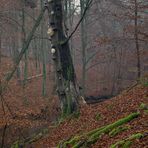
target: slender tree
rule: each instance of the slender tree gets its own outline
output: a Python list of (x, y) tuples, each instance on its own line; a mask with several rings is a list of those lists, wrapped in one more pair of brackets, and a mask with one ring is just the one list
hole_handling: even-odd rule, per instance
[(139, 44), (138, 29), (138, 5), (137, 0), (134, 0), (135, 10), (135, 15), (134, 19), (135, 25), (135, 34), (134, 32), (135, 40), (136, 49), (137, 59), (137, 72), (138, 80), (140, 78), (141, 74), (141, 69), (140, 54)]
[[(43, 75), (42, 84), (42, 96), (46, 96), (46, 59), (45, 52), (45, 48), (44, 43), (42, 38), (41, 41), (41, 46), (40, 44), (41, 48), (40, 47), (42, 54), (42, 71)], [(41, 24), (41, 36), (43, 39), (44, 31), (44, 21), (42, 21)], [(44, 1), (40, 0), (41, 6), (41, 10), (43, 7), (43, 2)]]
[[(87, 43), (86, 45), (87, 41), (87, 36), (86, 25), (87, 19), (85, 16), (83, 20), (81, 23), (81, 40), (82, 56), (82, 89), (83, 87), (82, 92), (83, 97), (85, 95), (86, 85), (86, 49)], [(82, 17), (87, 3), (88, 3), (89, 0), (80, 0), (81, 12), (81, 17)]]

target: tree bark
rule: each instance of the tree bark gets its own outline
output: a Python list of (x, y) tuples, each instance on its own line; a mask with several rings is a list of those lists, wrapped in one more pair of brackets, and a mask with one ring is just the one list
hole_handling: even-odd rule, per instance
[(50, 0), (52, 1), (46, 3), (46, 6), (48, 10), (50, 20), (49, 24), (48, 35), (50, 36), (51, 44), (52, 48), (51, 51), (53, 58), (55, 69), (56, 74), (57, 92), (61, 103), (61, 107), (62, 117), (68, 116), (68, 115), (73, 113), (78, 110), (78, 101), (79, 95), (76, 83), (76, 77), (73, 64), (72, 58), (68, 42), (65, 42), (67, 38), (65, 36), (63, 30), (63, 15), (62, 4), (62, 0)]
[(1, 50), (2, 46), (2, 39), (0, 34), (0, 63), (1, 65), (2, 53), (2, 48)]
[(137, 0), (133, 1), (135, 2), (135, 41), (136, 47), (137, 61), (137, 74), (138, 80), (140, 78), (141, 74), (141, 65), (140, 56), (140, 52), (138, 38), (138, 7)]

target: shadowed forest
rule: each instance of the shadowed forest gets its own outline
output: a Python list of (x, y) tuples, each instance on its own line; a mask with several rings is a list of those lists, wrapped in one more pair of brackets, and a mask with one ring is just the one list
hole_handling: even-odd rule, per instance
[(148, 2), (145, 0), (12, 0), (0, 0), (0, 148), (102, 148), (148, 148)]

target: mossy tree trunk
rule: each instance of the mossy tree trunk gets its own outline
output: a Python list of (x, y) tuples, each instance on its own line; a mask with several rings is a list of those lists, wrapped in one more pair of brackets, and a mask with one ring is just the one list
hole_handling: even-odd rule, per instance
[(55, 69), (56, 75), (57, 91), (59, 98), (61, 102), (61, 106), (62, 116), (64, 116), (64, 117), (78, 110), (78, 101), (79, 95), (78, 90), (76, 84), (76, 78), (73, 64), (69, 46), (68, 42), (66, 41), (67, 39), (64, 33), (63, 28), (63, 17), (62, 4), (62, 0), (52, 0), (48, 2), (47, 1), (46, 6), (48, 10), (50, 22), (49, 23), (48, 33), (50, 37), (52, 49), (51, 50), (52, 56), (53, 54), (53, 58)]

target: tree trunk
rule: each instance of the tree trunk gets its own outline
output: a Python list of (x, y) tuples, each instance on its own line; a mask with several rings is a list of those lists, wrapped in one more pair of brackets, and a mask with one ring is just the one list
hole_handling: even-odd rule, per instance
[[(86, 20), (87, 22), (86, 16), (81, 23), (81, 41), (82, 55), (82, 95), (85, 96), (86, 84), (86, 45), (87, 39), (86, 28), (85, 30), (86, 26)], [(80, 0), (81, 12), (81, 16), (82, 18), (86, 5), (87, 1), (85, 0)]]
[[(42, 80), (42, 96), (45, 97), (46, 95), (46, 58), (45, 53), (46, 49), (44, 45), (45, 45), (44, 42), (44, 41), (45, 40), (41, 39), (40, 48), (42, 55), (42, 71), (43, 75)], [(42, 21), (41, 24), (41, 37), (43, 38), (44, 32), (44, 21)], [(41, 10), (43, 7), (43, 2), (44, 1), (40, 0), (41, 6)]]
[(46, 5), (48, 9), (50, 21), (49, 24), (48, 35), (50, 36), (51, 40), (52, 47), (51, 52), (53, 56), (53, 58), (55, 69), (56, 75), (57, 91), (61, 104), (62, 117), (68, 116), (70, 114), (78, 110), (78, 101), (79, 95), (76, 84), (76, 78), (73, 64), (72, 59), (70, 52), (70, 49), (67, 41), (66, 43), (66, 38), (63, 31), (63, 17), (62, 12), (63, 14), (62, 7), (62, 0), (52, 0), (46, 4)]
[[(26, 41), (26, 28), (25, 24), (26, 20), (25, 13), (25, 6), (26, 5), (22, 4), (22, 17), (21, 15), (22, 23), (21, 38), (22, 36), (21, 40), (22, 46), (23, 47)], [(23, 76), (24, 81), (23, 88), (25, 88), (26, 82), (28, 75), (28, 55), (27, 51), (25, 51), (24, 58), (24, 65), (25, 63), (23, 71), (24, 76), (23, 74), (24, 78)]]
[(40, 14), (37, 19), (33, 27), (26, 40), (25, 44), (24, 44), (20, 53), (16, 59), (15, 63), (10, 72), (11, 73), (7, 73), (9, 74), (5, 77), (4, 82), (3, 90), (5, 90), (6, 87), (8, 83), (11, 79), (17, 69), (18, 66), (25, 52), (27, 51), (33, 36), (43, 17), (45, 10), (45, 8), (43, 8), (40, 13)]
[(1, 50), (2, 46), (1, 48), (2, 44), (2, 40), (1, 35), (0, 33), (0, 63), (1, 65), (2, 53), (2, 48)]
[(140, 56), (140, 52), (138, 38), (138, 7), (137, 0), (135, 0), (135, 41), (136, 47), (137, 61), (137, 74), (138, 80), (140, 78), (141, 74), (141, 67)]

